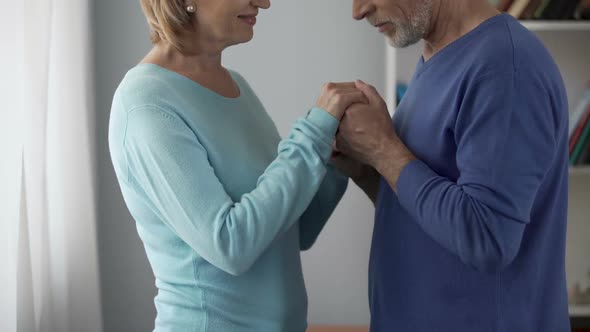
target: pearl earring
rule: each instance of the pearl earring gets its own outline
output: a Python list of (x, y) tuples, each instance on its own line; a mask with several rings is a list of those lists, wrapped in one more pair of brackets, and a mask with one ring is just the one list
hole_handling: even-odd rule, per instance
[(195, 13), (196, 9), (194, 5), (189, 5), (186, 7), (186, 11), (189, 13)]

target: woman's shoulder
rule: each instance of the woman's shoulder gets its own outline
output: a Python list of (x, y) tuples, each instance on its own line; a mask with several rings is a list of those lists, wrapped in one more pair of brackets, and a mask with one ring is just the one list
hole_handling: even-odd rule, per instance
[(174, 90), (173, 83), (160, 74), (150, 64), (140, 64), (129, 70), (124, 77), (118, 86), (114, 94), (113, 103), (122, 106), (123, 109), (128, 111), (142, 106), (163, 107)]

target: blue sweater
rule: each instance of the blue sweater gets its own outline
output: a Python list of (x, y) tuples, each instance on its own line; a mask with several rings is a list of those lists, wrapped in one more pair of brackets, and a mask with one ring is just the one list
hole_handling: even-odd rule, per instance
[(393, 120), (396, 132), (418, 159), (403, 169), (397, 185), (398, 195), (382, 180), (378, 197), (370, 265), (370, 300), (373, 332), (474, 332), (569, 332), (565, 268), (565, 249), (568, 187), (568, 108), (566, 94), (558, 68), (539, 40), (516, 20), (505, 14), (491, 18), (438, 53), (427, 62), (420, 60), (414, 76)]
[(309, 249), (346, 189), (348, 179), (327, 165), (338, 121), (322, 109), (313, 109), (306, 117), (297, 121), (288, 138), (281, 141), (276, 128), (257, 97), (243, 78), (233, 71), (232, 75), (240, 89), (240, 98), (225, 98), (185, 77), (155, 65), (143, 64), (129, 71), (117, 90), (114, 98), (110, 122), (109, 141), (112, 160), (126, 204), (134, 219), (155, 276), (158, 293), (154, 301), (157, 309), (155, 331), (201, 331), (218, 332), (265, 331), (303, 332), (306, 328), (307, 300), (300, 260), (300, 249)]

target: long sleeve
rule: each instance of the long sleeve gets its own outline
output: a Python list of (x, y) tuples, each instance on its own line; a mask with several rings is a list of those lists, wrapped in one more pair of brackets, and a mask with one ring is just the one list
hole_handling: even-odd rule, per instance
[(231, 274), (238, 275), (246, 272), (278, 235), (290, 228), (300, 217), (316, 193), (325, 174), (338, 121), (322, 109), (313, 109), (307, 117), (297, 121), (289, 136), (279, 144), (277, 157), (259, 178), (255, 189), (243, 195), (239, 201), (233, 201), (224, 189), (208, 160), (207, 152), (190, 128), (179, 118), (164, 110), (154, 107), (143, 107), (128, 112), (124, 146), (127, 162), (127, 180), (143, 194), (165, 224), (209, 263)]
[(342, 174), (332, 166), (328, 164), (328, 171), (317, 193), (310, 204), (301, 217), (299, 222), (300, 244), (301, 250), (308, 250), (311, 248), (346, 191), (348, 184), (348, 178)]
[(456, 162), (460, 174), (456, 182), (437, 174), (422, 161), (414, 161), (404, 168), (398, 181), (398, 196), (401, 204), (426, 233), (445, 248), (459, 257), (464, 263), (482, 271), (492, 272), (503, 269), (517, 256), (525, 227), (531, 220), (531, 212), (538, 190), (556, 155), (557, 120), (549, 98), (539, 98), (539, 91), (544, 88), (537, 78), (516, 71), (502, 74), (496, 73), (482, 77), (467, 90), (457, 117), (454, 133), (457, 146)]

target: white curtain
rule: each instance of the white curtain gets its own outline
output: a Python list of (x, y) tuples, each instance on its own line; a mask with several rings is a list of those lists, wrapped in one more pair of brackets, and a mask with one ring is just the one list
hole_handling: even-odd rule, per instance
[(0, 67), (5, 75), (1, 80), (0, 119), (0, 258), (5, 267), (0, 273), (0, 331), (37, 332), (53, 332), (102, 331), (99, 285), (96, 224), (93, 127), (94, 115), (90, 0), (2, 0), (0, 7), (1, 40), (6, 40), (8, 47), (1, 52)]

